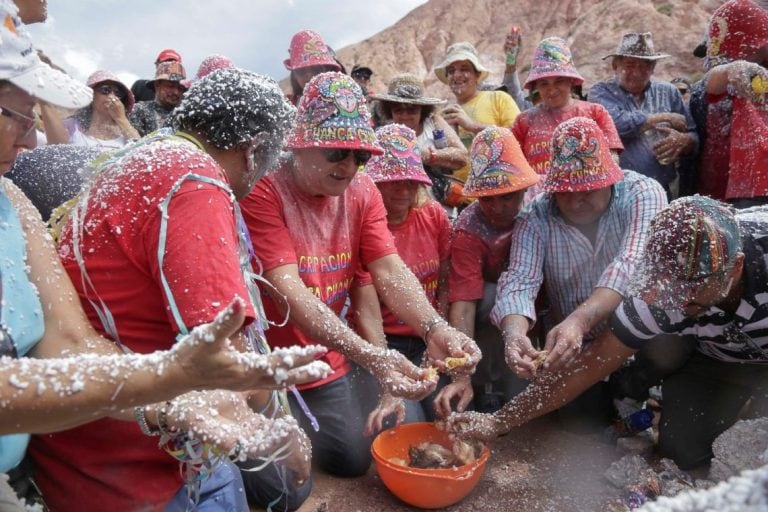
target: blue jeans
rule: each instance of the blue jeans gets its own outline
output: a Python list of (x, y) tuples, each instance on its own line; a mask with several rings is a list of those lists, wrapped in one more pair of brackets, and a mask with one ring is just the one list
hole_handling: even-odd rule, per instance
[(293, 395), (289, 393), (289, 401), (293, 414), (312, 442), (314, 464), (325, 472), (342, 477), (356, 477), (366, 474), (371, 462), (370, 446), (373, 438), (363, 435), (367, 416), (376, 407), (378, 394), (376, 380), (366, 371), (356, 367), (345, 376), (323, 385), (301, 391), (301, 395), (319, 424), (319, 431), (315, 431)]
[(181, 488), (165, 508), (166, 512), (184, 512), (191, 509), (197, 512), (248, 512), (249, 508), (244, 491), (244, 486), (238, 468), (230, 462), (226, 461), (217, 466), (213, 473), (206, 479), (201, 482), (199, 502), (195, 503), (194, 496), (188, 497), (186, 485)]

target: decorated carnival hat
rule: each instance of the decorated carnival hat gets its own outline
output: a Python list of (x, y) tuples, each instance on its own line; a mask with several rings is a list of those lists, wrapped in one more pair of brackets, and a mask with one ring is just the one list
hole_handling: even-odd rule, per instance
[(564, 39), (557, 37), (551, 37), (542, 40), (536, 47), (532, 61), (531, 69), (523, 88), (529, 89), (533, 86), (535, 81), (540, 79), (554, 77), (567, 77), (572, 79), (575, 85), (582, 84), (584, 81), (583, 77), (579, 74), (575, 66), (570, 48)]
[(584, 117), (575, 117), (561, 123), (554, 131), (551, 146), (551, 165), (546, 177), (545, 188), (546, 192), (583, 192), (607, 187), (623, 179), (623, 171), (613, 159), (605, 136), (594, 120)]
[(643, 258), (632, 278), (628, 293), (638, 297), (648, 304), (665, 309), (681, 309), (690, 303), (705, 280), (713, 276), (724, 276), (732, 267), (736, 254), (742, 249), (738, 224), (731, 208), (711, 198), (696, 195), (678, 199), (656, 215), (651, 224)]
[(235, 67), (231, 59), (225, 56), (217, 54), (212, 54), (203, 59), (197, 71), (194, 79), (198, 80), (206, 76), (217, 69), (226, 69)]
[(422, 160), (416, 145), (416, 133), (411, 129), (401, 124), (388, 124), (376, 130), (376, 135), (380, 144), (384, 151), (383, 155), (374, 156), (366, 163), (365, 170), (375, 183), (398, 181), (414, 181), (431, 186), (432, 182), (424, 170)]
[(479, 74), (478, 83), (483, 81), (489, 76), (489, 70), (480, 64), (477, 51), (471, 43), (467, 42), (458, 42), (448, 47), (446, 53), (444, 60), (434, 69), (435, 74), (440, 81), (447, 84), (448, 83), (446, 70), (452, 63), (465, 60), (471, 62), (475, 69)]
[(6, 80), (38, 99), (54, 105), (70, 109), (80, 108), (92, 103), (93, 91), (78, 81), (42, 62), (33, 47), (32, 43), (17, 16), (15, 5), (2, 2), (0, 6), (0, 15), (3, 19), (0, 29), (0, 80)]
[(714, 66), (745, 58), (755, 53), (768, 44), (768, 12), (750, 0), (731, 0), (718, 8), (713, 14), (709, 22), (707, 53), (705, 66), (708, 70)]
[(525, 158), (518, 142), (510, 130), (503, 127), (489, 126), (477, 134), (473, 141), (470, 152), (471, 162), (470, 171), (463, 190), (463, 195), (470, 197), (476, 197), (500, 195), (524, 189), (538, 182), (540, 178), (530, 166)]
[(124, 104), (126, 113), (131, 111), (135, 103), (135, 99), (133, 93), (126, 85), (122, 83), (118, 77), (109, 71), (103, 70), (98, 70), (90, 75), (86, 81), (86, 85), (94, 90), (99, 85), (105, 83), (112, 83), (117, 86), (123, 91), (124, 95), (122, 102)]
[(290, 71), (303, 68), (315, 66), (330, 66), (337, 71), (342, 69), (335, 59), (335, 52), (327, 45), (319, 34), (311, 30), (302, 30), (292, 37), (289, 49), (289, 58), (284, 60), (284, 66)]
[(413, 74), (409, 73), (402, 73), (393, 77), (389, 84), (387, 94), (374, 94), (370, 96), (373, 99), (390, 102), (403, 103), (418, 105), (440, 105), (447, 102), (441, 99), (424, 96), (424, 86), (423, 81)]
[(154, 80), (147, 83), (147, 87), (154, 89), (156, 82), (160, 80), (164, 80), (178, 83), (187, 90), (189, 88), (189, 84), (186, 78), (186, 72), (182, 63), (179, 61), (168, 60), (157, 64)]
[(655, 50), (652, 35), (649, 31), (644, 33), (630, 33), (624, 34), (615, 52), (604, 56), (603, 60), (612, 57), (629, 57), (646, 60), (654, 61), (669, 57), (671, 55), (658, 53)]
[(326, 72), (315, 76), (306, 85), (297, 109), (295, 127), (286, 140), (286, 147), (294, 149), (303, 148), (321, 148), (354, 149), (368, 151), (374, 154), (382, 154), (383, 152), (377, 141), (372, 125), (371, 117), (359, 85), (350, 76), (337, 72)]

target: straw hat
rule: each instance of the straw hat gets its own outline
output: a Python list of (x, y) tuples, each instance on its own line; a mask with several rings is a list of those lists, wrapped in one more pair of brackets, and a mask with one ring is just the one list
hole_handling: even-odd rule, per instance
[(646, 60), (654, 61), (669, 57), (671, 55), (658, 53), (655, 51), (651, 32), (645, 33), (630, 33), (624, 34), (615, 52), (607, 55), (602, 58), (604, 60), (611, 57), (629, 57)]
[(374, 94), (370, 96), (373, 99), (390, 102), (403, 103), (418, 105), (440, 105), (447, 102), (441, 99), (424, 96), (424, 88), (423, 81), (413, 74), (408, 73), (404, 73), (395, 76), (389, 83), (387, 94)]
[(488, 76), (490, 71), (480, 64), (477, 51), (471, 43), (467, 42), (460, 42), (452, 45), (447, 48), (446, 56), (441, 64), (435, 67), (434, 72), (440, 81), (447, 84), (446, 68), (455, 62), (467, 60), (471, 63), (479, 74), (478, 82), (484, 81)]

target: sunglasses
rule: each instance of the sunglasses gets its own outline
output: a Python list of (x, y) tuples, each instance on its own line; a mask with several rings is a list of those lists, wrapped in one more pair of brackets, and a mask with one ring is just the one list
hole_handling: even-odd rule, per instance
[(0, 106), (0, 115), (9, 118), (22, 128), (23, 133), (23, 137), (25, 137), (31, 133), (35, 128), (36, 120), (35, 118), (20, 113), (7, 107)]
[(371, 153), (367, 151), (344, 149), (325, 149), (324, 152), (325, 159), (330, 163), (336, 163), (344, 161), (351, 153), (353, 156), (354, 161), (357, 166), (365, 165), (371, 157)]
[(107, 96), (111, 94), (115, 95), (119, 100), (123, 101), (126, 97), (126, 93), (120, 88), (116, 86), (107, 84), (101, 84), (94, 89), (101, 94)]

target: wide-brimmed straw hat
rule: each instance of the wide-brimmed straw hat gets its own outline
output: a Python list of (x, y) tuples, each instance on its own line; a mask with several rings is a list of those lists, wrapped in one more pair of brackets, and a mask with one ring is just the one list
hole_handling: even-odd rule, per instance
[(444, 60), (434, 69), (435, 74), (440, 81), (447, 84), (447, 79), (446, 68), (455, 62), (467, 60), (472, 63), (475, 69), (479, 74), (478, 82), (483, 82), (488, 76), (490, 71), (480, 64), (477, 51), (471, 43), (467, 42), (458, 42), (448, 47), (446, 53)]
[(446, 101), (438, 98), (424, 97), (424, 86), (423, 81), (413, 74), (409, 73), (404, 73), (395, 76), (389, 83), (387, 94), (374, 94), (370, 96), (373, 99), (382, 101), (420, 105), (438, 105), (446, 103)]
[(644, 33), (630, 33), (624, 34), (615, 52), (604, 56), (603, 60), (612, 57), (627, 57), (655, 61), (661, 59), (671, 57), (667, 54), (657, 53), (654, 48), (652, 35), (649, 31)]

